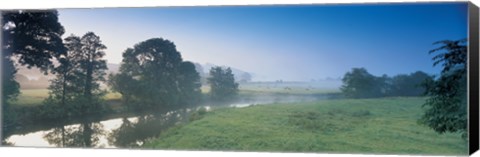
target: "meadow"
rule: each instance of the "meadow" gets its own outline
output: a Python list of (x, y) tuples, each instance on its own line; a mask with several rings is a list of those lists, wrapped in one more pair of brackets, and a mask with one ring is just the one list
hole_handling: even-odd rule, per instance
[(340, 153), (395, 154), (456, 155), (466, 155), (468, 149), (466, 140), (462, 139), (460, 134), (449, 133), (445, 134), (438, 134), (429, 128), (418, 124), (417, 120), (423, 112), (421, 106), (426, 98), (418, 97), (397, 97), (393, 98), (365, 99), (343, 99), (312, 102), (264, 105), (258, 105), (241, 108), (214, 108), (207, 112), (199, 112), (194, 121), (171, 128), (161, 133), (159, 137), (148, 141), (143, 148), (186, 150), (207, 150), (273, 152), (307, 152)]
[[(49, 92), (48, 89), (21, 89), (16, 101), (13, 101), (12, 104), (22, 107), (26, 107), (33, 106), (41, 105), (44, 99), (48, 97)], [(105, 95), (105, 100), (110, 101), (114, 100), (118, 100), (121, 98), (121, 94), (114, 92), (110, 92)]]
[[(324, 88), (316, 87), (315, 84), (299, 83), (281, 83), (281, 84), (270, 82), (263, 82), (259, 83), (246, 83), (240, 84), (239, 89), (239, 95), (249, 95), (256, 94), (254, 95), (263, 94), (298, 94), (303, 95), (314, 94), (318, 94), (339, 93), (338, 88)], [(48, 97), (48, 89), (21, 89), (16, 101), (12, 102), (12, 104), (25, 107), (32, 106), (41, 105), (43, 100)], [(105, 96), (105, 100), (112, 102), (113, 101), (117, 101), (121, 99), (121, 94), (114, 92), (108, 92)], [(206, 95), (210, 91), (210, 87), (207, 85), (203, 85), (201, 88), (202, 93)]]

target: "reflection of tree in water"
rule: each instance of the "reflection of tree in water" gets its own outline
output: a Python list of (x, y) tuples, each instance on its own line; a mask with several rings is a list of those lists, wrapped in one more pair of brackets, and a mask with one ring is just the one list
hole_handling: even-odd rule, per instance
[(103, 125), (99, 123), (91, 123), (85, 122), (79, 125), (65, 127), (65, 126), (55, 128), (52, 132), (47, 133), (44, 138), (50, 144), (56, 145), (58, 147), (98, 147), (99, 143), (99, 137), (105, 134), (104, 132)]
[(109, 144), (114, 145), (118, 147), (136, 147), (140, 146), (147, 140), (151, 138), (157, 137), (160, 133), (166, 129), (183, 121), (188, 120), (188, 111), (184, 109), (183, 110), (179, 110), (160, 115), (150, 115), (138, 117), (137, 122), (133, 122), (127, 119), (128, 118), (123, 118), (123, 122), (121, 126), (117, 129), (113, 130), (108, 136)]

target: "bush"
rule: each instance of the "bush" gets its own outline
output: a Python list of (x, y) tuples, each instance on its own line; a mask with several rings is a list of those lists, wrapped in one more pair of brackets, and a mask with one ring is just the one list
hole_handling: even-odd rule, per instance
[(191, 114), (190, 118), (188, 119), (191, 121), (199, 120), (199, 119), (203, 118), (206, 113), (208, 112), (206, 108), (204, 107), (202, 107), (200, 108)]

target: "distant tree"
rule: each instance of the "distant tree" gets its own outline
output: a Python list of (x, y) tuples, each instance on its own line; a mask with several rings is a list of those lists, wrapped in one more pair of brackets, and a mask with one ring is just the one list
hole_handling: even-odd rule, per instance
[(208, 78), (208, 82), (210, 85), (210, 96), (211, 96), (213, 100), (221, 101), (230, 100), (234, 98), (237, 95), (238, 91), (238, 83), (235, 82), (234, 76), (231, 69), (230, 68), (224, 69), (221, 67), (216, 66), (218, 67), (212, 67), (210, 70), (210, 77)]
[(37, 67), (45, 73), (54, 67), (51, 60), (52, 57), (65, 53), (65, 49), (63, 45), (61, 37), (64, 32), (64, 28), (58, 21), (58, 14), (56, 10), (34, 11), (23, 11), (17, 10), (13, 11), (1, 11), (2, 20), (0, 25), (2, 30), (1, 45), (1, 59), (2, 67), (1, 71), (2, 81), (2, 94), (3, 126), (13, 125), (15, 116), (13, 111), (10, 111), (9, 101), (14, 100), (20, 92), (19, 87), (21, 86), (14, 79), (17, 70), (14, 64), (17, 62), (28, 67)]
[(160, 38), (153, 38), (136, 44), (133, 48), (128, 48), (123, 54), (123, 59), (120, 68), (120, 73), (115, 75), (111, 75), (113, 79), (109, 83), (113, 90), (119, 91), (124, 99), (129, 99), (128, 101), (138, 102), (136, 108), (143, 108), (147, 109), (152, 107), (157, 108), (168, 106), (188, 105), (194, 102), (199, 91), (199, 77), (194, 65), (189, 62), (184, 62), (181, 56), (173, 42)]
[(441, 64), (443, 68), (440, 74), (439, 78), (426, 83), (427, 91), (426, 93), (429, 97), (423, 106), (426, 110), (420, 121), (433, 129), (438, 133), (451, 132), (462, 132), (465, 138), (467, 134), (467, 85), (467, 52), (466, 39), (454, 41), (446, 40), (433, 43), (442, 45), (428, 53), (440, 53), (431, 58), (434, 62), (434, 66)]
[(30, 79), (24, 75), (20, 74), (16, 74), (15, 77), (15, 81), (16, 81), (21, 84), (25, 83), (29, 83), (30, 81)]
[(240, 77), (240, 78), (239, 82), (246, 83), (251, 81), (252, 77), (250, 73), (244, 72), (246, 73), (243, 73)]
[(207, 83), (206, 78), (206, 73), (204, 72), (204, 68), (198, 63), (194, 63), (196, 71), (197, 71), (200, 77), (200, 81), (202, 84), (206, 84)]
[(401, 74), (391, 77), (384, 74), (380, 77), (375, 76), (370, 74), (363, 68), (354, 68), (351, 72), (347, 72), (342, 80), (343, 84), (341, 90), (346, 97), (353, 98), (371, 98), (375, 97), (396, 96), (421, 96), (427, 91), (423, 85), (426, 82), (431, 81), (433, 77), (424, 72), (420, 71), (415, 72), (410, 74)]
[(378, 97), (382, 95), (381, 89), (378, 82), (379, 82), (377, 78), (369, 73), (368, 72), (365, 68), (353, 68), (351, 72), (347, 72), (344, 76), (342, 80), (343, 84), (340, 89), (345, 96), (351, 98), (367, 98)]
[(417, 71), (417, 72), (409, 74), (410, 75), (403, 74), (397, 75), (392, 78), (391, 86), (390, 91), (388, 94), (390, 96), (419, 96), (423, 95), (426, 91), (425, 86), (421, 86), (427, 81), (429, 81), (434, 78), (426, 73), (421, 71)]

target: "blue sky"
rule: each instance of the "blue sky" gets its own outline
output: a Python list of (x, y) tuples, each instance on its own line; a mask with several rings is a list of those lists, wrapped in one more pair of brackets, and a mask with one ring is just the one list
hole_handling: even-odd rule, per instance
[(432, 67), (431, 56), (427, 52), (436, 47), (433, 42), (446, 39), (455, 40), (467, 37), (467, 2), (455, 3), (367, 4), (315, 5), (237, 6), (134, 8), (72, 9), (61, 9), (59, 18), (66, 31), (65, 37), (70, 34), (82, 35), (91, 30), (101, 37), (104, 44), (108, 47), (106, 59), (111, 63), (120, 63), (123, 50), (149, 38), (160, 37), (173, 41), (185, 60), (201, 63), (209, 63), (234, 67), (255, 74), (254, 80), (264, 81), (271, 80), (306, 81), (328, 77), (339, 78), (353, 67), (364, 67), (374, 75), (408, 73), (420, 70), (433, 74), (439, 71), (440, 67)]

